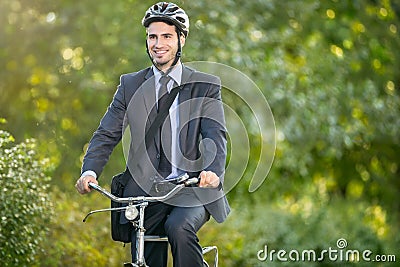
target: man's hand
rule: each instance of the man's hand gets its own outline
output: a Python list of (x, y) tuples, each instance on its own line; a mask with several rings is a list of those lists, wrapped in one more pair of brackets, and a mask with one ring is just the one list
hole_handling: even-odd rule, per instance
[(199, 187), (213, 188), (217, 188), (218, 187), (220, 183), (220, 179), (219, 178), (214, 172), (210, 171), (202, 171), (200, 174), (200, 180)]
[(88, 175), (86, 176), (80, 177), (77, 181), (75, 185), (75, 187), (80, 194), (85, 194), (90, 192), (91, 190), (88, 185), (89, 181), (90, 182), (97, 184), (98, 184), (97, 179), (94, 177), (90, 175)]

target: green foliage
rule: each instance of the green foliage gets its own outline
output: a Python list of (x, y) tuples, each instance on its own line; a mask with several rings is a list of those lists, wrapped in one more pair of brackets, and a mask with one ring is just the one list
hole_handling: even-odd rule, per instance
[[(400, 56), (396, 52), (400, 44), (398, 6), (394, 1), (249, 1), (242, 3), (227, 0), (211, 9), (209, 1), (196, 1), (195, 10), (207, 10), (199, 13), (190, 41), (203, 52), (197, 55), (200, 59), (221, 62), (247, 72), (256, 82), (267, 98), (274, 114), (277, 128), (277, 144), (276, 159), (273, 168), (278, 174), (270, 178), (284, 179), (287, 187), (292, 177), (300, 176), (302, 182), (309, 182), (315, 172), (320, 172), (330, 177), (333, 172), (336, 186), (330, 188), (334, 193), (349, 194), (350, 182), (362, 184), (362, 197), (376, 199), (376, 187), (390, 189), (377, 198), (389, 200), (396, 196), (389, 185), (394, 185), (396, 193), (400, 188), (398, 159), (393, 151), (399, 150), (398, 128), (400, 123), (399, 71)], [(382, 201), (398, 210), (400, 206), (393, 207), (391, 201)], [(378, 172), (371, 162), (380, 167)]]
[(52, 207), (49, 195), (49, 183), (50, 179), (45, 173), (47, 162), (43, 160), (39, 160), (36, 151), (37, 149), (35, 140), (26, 140), (25, 142), (15, 145), (13, 136), (4, 131), (0, 131), (0, 256), (1, 266), (31, 266), (35, 260), (45, 240), (45, 235), (49, 230), (48, 226), (52, 215)]
[(121, 266), (121, 263), (130, 261), (130, 246), (128, 245), (124, 248), (122, 243), (116, 243), (112, 241), (109, 229), (110, 222), (109, 213), (91, 215), (85, 224), (82, 221), (87, 212), (91, 210), (105, 208), (109, 206), (109, 201), (99, 194), (94, 193), (89, 196), (74, 198), (62, 191), (55, 189), (52, 192), (52, 198), (55, 204), (54, 211), (55, 216), (50, 225), (52, 231), (48, 234), (47, 239), (52, 241), (43, 245), (43, 252), (39, 256), (35, 266), (79, 266), (83, 267), (96, 266), (105, 266), (109, 267), (116, 266)]
[[(257, 205), (244, 205), (238, 201), (232, 201), (234, 209), (231, 216), (224, 224), (220, 225), (213, 223), (206, 225), (200, 232), (200, 240), (203, 245), (213, 244), (218, 246), (220, 257), (223, 262), (222, 266), (315, 266), (350, 266), (351, 262), (345, 260), (340, 260), (340, 251), (358, 250), (361, 254), (365, 250), (370, 250), (374, 255), (395, 255), (397, 260), (400, 255), (397, 248), (399, 241), (399, 230), (387, 219), (381, 206), (369, 206), (369, 203), (363, 202), (349, 203), (340, 198), (336, 198), (328, 201), (325, 194), (318, 192), (318, 187), (309, 187), (300, 197), (283, 196), (270, 203), (266, 197), (258, 199)], [(304, 251), (311, 250), (316, 251), (316, 258), (320, 257), (323, 250), (330, 249), (338, 251), (331, 254), (333, 259), (336, 255), (338, 260), (331, 260), (326, 253), (322, 261), (304, 260), (290, 260), (289, 252), (296, 249), (300, 254)], [(267, 245), (268, 258), (262, 260), (258, 259), (257, 254), (260, 250), (264, 250)], [(288, 261), (279, 260), (276, 253), (280, 250), (285, 250)], [(347, 247), (342, 249), (338, 248), (337, 243), (338, 239), (346, 239)], [(372, 262), (366, 262), (360, 257), (356, 266), (370, 266)], [(388, 262), (383, 266), (397, 266), (395, 262)], [(264, 251), (261, 256), (265, 256)]]
[[(400, 192), (400, 147), (398, 130), (400, 123), (399, 71), (400, 67), (399, 3), (388, 0), (321, 1), (313, 0), (296, 1), (264, 0), (246, 1), (230, 0), (177, 1), (191, 16), (191, 30), (183, 51), (184, 61), (204, 60), (220, 62), (236, 68), (251, 77), (269, 101), (277, 127), (277, 148), (273, 167), (264, 185), (252, 195), (247, 192), (247, 178), (257, 164), (254, 160), (260, 150), (257, 133), (250, 133), (251, 156), (244, 178), (229, 195), (234, 211), (228, 222), (221, 225), (210, 224), (203, 233), (206, 245), (216, 243), (220, 246), (222, 266), (248, 266), (255, 263), (255, 254), (265, 241), (276, 248), (314, 248), (332, 244), (338, 237), (347, 237), (350, 243), (362, 248), (361, 242), (380, 252), (393, 253), (399, 245), (399, 239), (388, 240), (390, 236), (398, 236), (400, 203), (397, 199)], [(48, 158), (54, 166), (52, 198), (57, 200), (48, 245), (40, 258), (44, 266), (82, 266), (86, 263), (78, 257), (87, 249), (86, 257), (96, 258), (97, 266), (114, 266), (122, 254), (106, 234), (108, 225), (100, 218), (101, 223), (82, 225), (79, 218), (96, 202), (90, 197), (81, 198), (73, 188), (87, 142), (110, 101), (121, 73), (136, 71), (150, 64), (145, 53), (144, 34), (140, 21), (149, 3), (145, 1), (93, 1), (8, 0), (0, 2), (0, 63), (3, 70), (0, 74), (0, 113), (9, 123), (4, 125), (19, 140), (35, 137), (37, 150), (41, 158)], [(125, 168), (120, 146), (105, 169), (101, 182), (107, 184), (111, 176)], [(253, 121), (242, 103), (232, 96), (222, 95), (250, 128)], [(306, 218), (294, 208), (310, 203), (313, 211)], [(11, 146), (13, 140), (6, 137), (1, 145)], [(101, 202), (97, 208), (109, 205)]]

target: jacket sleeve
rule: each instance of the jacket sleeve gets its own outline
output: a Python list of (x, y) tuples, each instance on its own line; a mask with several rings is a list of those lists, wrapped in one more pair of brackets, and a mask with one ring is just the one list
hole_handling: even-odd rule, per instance
[(203, 153), (204, 159), (207, 164), (203, 169), (215, 172), (221, 178), (221, 185), (223, 184), (225, 168), (226, 156), (227, 152), (226, 147), (226, 131), (224, 112), (221, 97), (221, 83), (220, 79), (214, 76), (210, 76), (213, 78), (210, 83), (202, 105), (201, 126), (200, 131), (203, 142)]
[(90, 170), (94, 171), (97, 175), (99, 177), (113, 150), (120, 141), (123, 133), (123, 126), (126, 110), (124, 75), (122, 75), (116, 92), (114, 95), (113, 99), (101, 121), (97, 129), (90, 140), (88, 148), (84, 157), (81, 173)]

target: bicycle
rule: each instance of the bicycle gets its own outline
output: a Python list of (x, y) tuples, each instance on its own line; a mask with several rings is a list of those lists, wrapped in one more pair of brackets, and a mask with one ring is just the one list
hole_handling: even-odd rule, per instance
[[(89, 183), (89, 187), (97, 191), (116, 203), (129, 204), (124, 207), (103, 209), (91, 211), (87, 214), (83, 220), (84, 223), (91, 214), (102, 212), (121, 211), (125, 211), (125, 218), (132, 223), (136, 232), (137, 237), (136, 240), (136, 255), (134, 263), (124, 263), (123, 267), (150, 267), (145, 263), (144, 252), (144, 242), (168, 242), (168, 238), (164, 236), (149, 235), (145, 235), (146, 230), (144, 227), (144, 216), (146, 207), (152, 202), (161, 202), (169, 199), (178, 193), (182, 188), (198, 184), (200, 178), (190, 178), (186, 173), (185, 175), (180, 176), (175, 180), (176, 184), (169, 192), (161, 196), (148, 196), (126, 197), (122, 198), (114, 195), (100, 186), (94, 183)], [(214, 267), (218, 267), (218, 248), (215, 246), (208, 246), (202, 248), (203, 255), (209, 252), (213, 251), (215, 252)], [(209, 267), (209, 264), (203, 259), (203, 263), (205, 267)], [(158, 190), (163, 192), (163, 189)]]

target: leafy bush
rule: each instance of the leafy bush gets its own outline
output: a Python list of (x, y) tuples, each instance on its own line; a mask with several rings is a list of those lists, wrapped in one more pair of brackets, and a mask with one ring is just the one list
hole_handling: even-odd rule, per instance
[[(124, 247), (122, 243), (112, 241), (110, 233), (110, 213), (101, 213), (90, 216), (86, 223), (81, 222), (86, 213), (91, 210), (105, 208), (110, 205), (110, 201), (96, 192), (82, 196), (75, 191), (73, 193), (63, 192), (54, 187), (51, 194), (55, 204), (54, 209), (55, 215), (52, 220), (50, 226), (51, 231), (47, 238), (52, 241), (45, 244), (43, 248), (44, 250), (39, 257), (36, 266), (56, 267), (57, 266), (71, 266), (88, 267), (93, 266), (104, 267), (121, 266), (123, 262), (130, 262), (130, 245)], [(73, 187), (73, 182), (70, 186)]]
[(19, 144), (14, 143), (14, 138), (7, 132), (0, 130), (0, 266), (31, 266), (41, 249), (41, 246), (48, 228), (47, 226), (50, 220), (52, 208), (48, 192), (50, 179), (45, 173), (46, 162), (39, 160), (36, 153), (36, 144), (34, 140), (28, 140)]

